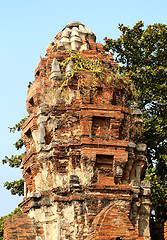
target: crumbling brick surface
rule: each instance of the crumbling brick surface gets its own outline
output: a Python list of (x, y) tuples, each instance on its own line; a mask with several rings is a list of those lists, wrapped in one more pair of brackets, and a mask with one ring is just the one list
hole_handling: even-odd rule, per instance
[[(46, 57), (42, 59), (35, 71), (35, 79), (28, 91), (27, 102), (27, 110), (30, 116), (22, 127), (22, 136), (26, 149), (22, 163), (23, 175), (25, 182), (25, 193), (24, 200), (20, 205), (23, 215), (30, 219), (34, 230), (34, 239), (43, 240), (88, 239), (86, 240), (105, 239), (130, 239), (150, 240), (149, 226), (150, 204), (150, 186), (148, 181), (144, 180), (146, 161), (145, 155), (146, 145), (140, 142), (142, 123), (141, 113), (136, 103), (129, 105), (132, 93), (127, 86), (127, 82), (115, 77), (111, 70), (117, 69), (117, 65), (110, 54), (106, 54), (101, 44), (95, 43), (95, 35), (81, 23), (72, 22), (63, 29), (48, 46), (46, 52)], [(76, 63), (71, 61), (67, 63), (64, 70), (59, 66), (70, 56), (68, 48), (72, 49), (72, 55), (79, 51), (79, 56), (83, 59), (97, 60), (103, 67), (103, 79), (94, 75), (94, 69), (89, 70), (81, 68), (74, 72)], [(5, 230), (5, 236), (7, 240), (13, 239), (7, 233), (11, 227), (8, 221)], [(72, 77), (65, 81), (63, 79), (73, 73)], [(19, 240), (20, 235), (16, 226), (16, 234)]]
[(167, 240), (167, 220), (164, 225), (164, 239)]
[(20, 213), (11, 218), (6, 219), (5, 224), (5, 228), (4, 239), (17, 239), (21, 240), (25, 239), (34, 240), (35, 238), (34, 230), (34, 226), (33, 226), (31, 221), (27, 214), (21, 213)]

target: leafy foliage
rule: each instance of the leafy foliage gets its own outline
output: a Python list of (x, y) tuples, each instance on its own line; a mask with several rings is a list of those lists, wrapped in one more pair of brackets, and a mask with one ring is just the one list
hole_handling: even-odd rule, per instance
[(28, 84), (28, 88), (30, 88), (32, 84), (32, 82), (29, 82)]
[(14, 210), (14, 211), (7, 215), (2, 217), (0, 217), (0, 240), (3, 240), (4, 227), (4, 223), (6, 218), (12, 218), (13, 216), (14, 215), (20, 212), (20, 208), (19, 207)]
[(16, 148), (18, 150), (22, 148), (24, 144), (23, 145), (23, 141), (20, 137), (19, 141), (18, 139), (17, 142), (13, 144)]
[(62, 70), (65, 70), (67, 63), (69, 63), (71, 60), (74, 64), (74, 71), (70, 71), (74, 74), (79, 72), (77, 71), (85, 71), (92, 72), (94, 76), (98, 76), (101, 80), (102, 79), (104, 78), (103, 74), (104, 75), (102, 63), (97, 59), (95, 60), (87, 58), (86, 58), (82, 56), (78, 53), (71, 51), (73, 50), (68, 50), (69, 56), (69, 57), (65, 59), (65, 60), (60, 63), (60, 66)]
[[(6, 181), (4, 184), (4, 188), (5, 186), (7, 190), (10, 190), (12, 195), (16, 195), (22, 196), (24, 193), (24, 181), (23, 179), (19, 179), (21, 180), (10, 182)], [(9, 158), (7, 155), (2, 161), (3, 164), (8, 164), (10, 167), (15, 168), (19, 168), (21, 164), (22, 158), (22, 154), (20, 155), (13, 155)], [(20, 213), (20, 208), (16, 208), (14, 211), (6, 216), (1, 217), (0, 220), (0, 240), (3, 240), (4, 224), (6, 218), (13, 217), (13, 215), (18, 213), (19, 211)], [(21, 119), (19, 123), (14, 126), (9, 128), (11, 133), (12, 132), (14, 133), (17, 131), (21, 131), (22, 127), (22, 124), (26, 121), (27, 117), (22, 119)], [(13, 145), (15, 146), (17, 150), (21, 149), (23, 146), (23, 141), (24, 140), (20, 139)]]
[(167, 25), (159, 24), (150, 25), (144, 30), (144, 23), (140, 21), (131, 29), (128, 25), (127, 27), (122, 24), (119, 24), (119, 29), (123, 34), (116, 40), (105, 38), (105, 45), (104, 47), (106, 51), (111, 51), (111, 53), (116, 55), (116, 61), (120, 64), (119, 71), (128, 75), (132, 80), (137, 90), (139, 105), (143, 113), (144, 126), (143, 137), (143, 141), (148, 145), (148, 152), (147, 156), (148, 162), (148, 177), (151, 181), (152, 199), (152, 205), (155, 212), (156, 220), (160, 222), (164, 222), (166, 218), (167, 206), (166, 207), (167, 191), (167, 99), (166, 95), (167, 91)]
[[(6, 181), (4, 184), (4, 188), (5, 186), (7, 190), (10, 190), (12, 195), (14, 195), (18, 194), (20, 196), (24, 194), (24, 181), (23, 179), (19, 179), (21, 180), (10, 182)], [(19, 168), (21, 164), (22, 158), (22, 154), (20, 155), (13, 155), (9, 158), (10, 157), (6, 156), (5, 157), (2, 161), (3, 164), (8, 164), (10, 167), (15, 168)], [(26, 117), (22, 119), (21, 118), (20, 122), (13, 127), (9, 127), (10, 131), (11, 132), (15, 133), (17, 131), (21, 131), (22, 127), (22, 124), (26, 121), (27, 117)], [(24, 144), (22, 139), (19, 139), (14, 145), (16, 148), (18, 150), (22, 148)]]
[(19, 123), (15, 124), (15, 126), (11, 127), (9, 127), (11, 133), (12, 131), (13, 133), (17, 131), (21, 131), (23, 123), (27, 120), (28, 117), (24, 117), (26, 118), (21, 119)]
[(20, 155), (12, 155), (10, 158), (6, 156), (5, 157), (2, 161), (3, 164), (7, 164), (11, 167), (14, 168), (12, 167), (17, 168), (19, 168), (22, 160), (22, 154)]
[(24, 195), (23, 194), (24, 184), (24, 180), (22, 179), (19, 180), (11, 182), (6, 181), (4, 184), (4, 188), (5, 186), (7, 190), (10, 190), (12, 195), (16, 195), (16, 194), (20, 196)]
[[(65, 61), (60, 62), (61, 71), (64, 72), (68, 63), (71, 63), (73, 69), (69, 73), (64, 76), (63, 81), (61, 88), (70, 80), (75, 78), (76, 74), (80, 79), (80, 88), (86, 89), (85, 95), (86, 94), (88, 94), (90, 90), (91, 91), (95, 91), (97, 88), (97, 84), (102, 83), (109, 86), (113, 84), (114, 86), (115, 82), (118, 82), (123, 88), (126, 86), (127, 93), (129, 90), (129, 96), (130, 94), (132, 98), (135, 98), (135, 92), (133, 84), (125, 74), (121, 74), (116, 70), (118, 69), (114, 68), (110, 69), (103, 64), (99, 59), (93, 59), (87, 58), (83, 56), (79, 53), (77, 53), (71, 50), (68, 50), (69, 56), (69, 57), (64, 60)], [(89, 84), (83, 80), (82, 71), (88, 72), (93, 75), (90, 83)], [(106, 74), (110, 74), (110, 78), (109, 76), (106, 78)]]
[(67, 81), (69, 81), (75, 78), (75, 76), (79, 74), (81, 79), (82, 79), (82, 75), (78, 73), (80, 73), (82, 71), (91, 72), (91, 73), (93, 76), (93, 81), (91, 85), (89, 87), (86, 82), (81, 80), (80, 89), (82, 86), (84, 90), (86, 87), (87, 91), (84, 93), (87, 94), (91, 90), (96, 90), (98, 80), (102, 80), (104, 79), (104, 75), (103, 66), (101, 62), (97, 59), (95, 60), (83, 57), (78, 53), (75, 52), (71, 50), (69, 50), (68, 49), (69, 57), (64, 60), (65, 61), (60, 62), (61, 71), (64, 72), (68, 63), (71, 63), (71, 67), (74, 69), (64, 76), (62, 86), (61, 84), (61, 88), (69, 82)]

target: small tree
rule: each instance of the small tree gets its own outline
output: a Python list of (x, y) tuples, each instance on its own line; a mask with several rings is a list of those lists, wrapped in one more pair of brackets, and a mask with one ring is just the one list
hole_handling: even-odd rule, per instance
[(167, 195), (167, 25), (163, 24), (158, 24), (150, 25), (144, 30), (144, 23), (140, 20), (133, 28), (127, 27), (120, 23), (118, 29), (122, 32), (122, 35), (116, 40), (105, 38), (105, 45), (104, 47), (106, 51), (110, 51), (116, 57), (116, 61), (120, 64), (119, 69), (120, 73), (126, 73), (132, 80), (137, 90), (138, 99), (138, 103), (143, 113), (144, 128), (142, 140), (146, 143), (148, 148), (147, 157), (148, 166), (147, 177), (151, 183), (151, 192), (152, 206), (155, 213), (156, 220), (163, 223), (166, 219), (167, 207), (166, 203)]
[[(10, 182), (6, 181), (4, 184), (4, 188), (5, 186), (7, 190), (10, 190), (12, 195), (14, 195), (19, 194), (17, 195), (22, 196), (24, 193), (24, 180), (21, 178), (20, 180), (16, 180), (12, 182)], [(19, 168), (21, 164), (22, 158), (22, 154), (20, 155), (12, 155), (10, 158), (6, 156), (5, 157), (2, 161), (3, 164), (8, 164), (10, 167), (15, 168)], [(25, 121), (27, 118), (28, 117), (21, 119), (20, 122), (13, 127), (9, 127), (10, 131), (11, 132), (15, 133), (17, 131), (21, 131), (22, 127), (22, 125)], [(21, 149), (23, 146), (23, 141), (21, 138), (13, 145), (15, 146), (17, 150)]]
[[(16, 180), (12, 182), (11, 182), (6, 181), (4, 184), (4, 188), (5, 186), (7, 190), (10, 190), (12, 195), (16, 195), (22, 196), (24, 193), (24, 180), (21, 178), (20, 180)], [(3, 164), (8, 164), (10, 167), (15, 168), (19, 168), (21, 164), (22, 158), (22, 154), (20, 155), (12, 155), (10, 158), (6, 156), (5, 157), (2, 161)], [(9, 214), (5, 216), (0, 217), (0, 240), (3, 240), (4, 227), (5, 219), (7, 218), (11, 218), (20, 211), (20, 208), (16, 208), (14, 211)], [(22, 125), (25, 121), (28, 118), (23, 118), (25, 119), (21, 119), (20, 122), (13, 127), (9, 128), (10, 130), (10, 132), (21, 131), (22, 127)], [(23, 143), (22, 139), (20, 139), (13, 145), (15, 146), (17, 150), (21, 149), (23, 147)]]

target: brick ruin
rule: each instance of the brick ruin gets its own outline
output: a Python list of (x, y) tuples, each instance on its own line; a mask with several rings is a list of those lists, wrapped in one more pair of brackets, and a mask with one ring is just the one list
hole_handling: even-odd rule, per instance
[[(69, 240), (80, 239), (95, 240), (99, 239), (108, 240), (150, 240), (149, 226), (150, 208), (150, 183), (144, 179), (146, 166), (146, 145), (140, 142), (142, 123), (141, 113), (136, 103), (129, 105), (129, 100), (132, 94), (127, 90), (127, 86), (118, 78), (116, 82), (110, 69), (117, 70), (117, 63), (113, 61), (113, 57), (105, 52), (101, 44), (96, 43), (96, 36), (84, 25), (78, 22), (72, 22), (56, 35), (55, 40), (49, 44), (46, 50), (46, 57), (42, 58), (35, 72), (35, 80), (28, 90), (27, 109), (29, 116), (22, 128), (22, 138), (26, 147), (21, 166), (25, 183), (24, 198), (20, 206), (22, 211), (12, 219), (8, 219), (5, 224), (4, 239), (9, 240), (17, 239), (54, 240)], [(94, 77), (93, 71), (82, 69), (75, 71), (75, 62), (68, 60), (64, 69), (59, 65), (77, 51), (81, 58), (99, 62), (105, 71), (102, 79)], [(106, 79), (111, 79), (108, 85)], [(91, 86), (96, 83), (94, 88)], [(67, 49), (71, 49), (70, 53)]]
[(164, 239), (167, 240), (167, 220), (164, 225)]

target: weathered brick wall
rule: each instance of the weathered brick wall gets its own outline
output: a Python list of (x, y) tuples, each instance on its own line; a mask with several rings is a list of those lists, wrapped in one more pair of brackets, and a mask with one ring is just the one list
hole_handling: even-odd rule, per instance
[(167, 240), (167, 220), (164, 225), (164, 239)]
[[(142, 120), (141, 113), (136, 104), (130, 106), (128, 101), (131, 97), (132, 93), (128, 87), (128, 79), (116, 78), (110, 69), (117, 69), (117, 65), (110, 54), (105, 53), (101, 44), (95, 43), (95, 35), (79, 22), (73, 22), (65, 27), (48, 46), (46, 52), (46, 57), (42, 59), (35, 71), (35, 79), (28, 91), (27, 102), (27, 110), (30, 116), (23, 126), (22, 137), (26, 147), (26, 153), (23, 157), (22, 165), (25, 184), (25, 196), (23, 201), (20, 205), (23, 215), (29, 219), (33, 228), (34, 239), (40, 240), (75, 239), (107, 239), (142, 239), (149, 240), (150, 189), (149, 182), (144, 179), (146, 164), (145, 152), (147, 146), (139, 142), (142, 126)], [(65, 49), (72, 48), (72, 54), (79, 50), (80, 58), (98, 60), (103, 68), (103, 79), (94, 76), (94, 72), (80, 68), (72, 78), (62, 84), (65, 76), (73, 72), (76, 63), (71, 61), (66, 64), (64, 71), (60, 68), (60, 64), (71, 54)], [(10, 223), (5, 228), (5, 235), (7, 240), (13, 239), (9, 234)], [(22, 235), (16, 228), (16, 234), (18, 238)]]
[(35, 238), (34, 230), (34, 226), (32, 226), (32, 223), (30, 219), (27, 214), (21, 213), (20, 213), (10, 218), (6, 219), (5, 224), (5, 225), (4, 239), (12, 239), (10, 240), (19, 239), (25, 239), (34, 240)]

